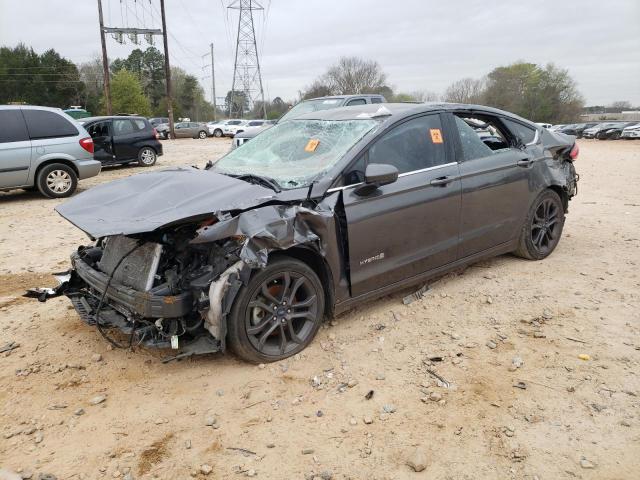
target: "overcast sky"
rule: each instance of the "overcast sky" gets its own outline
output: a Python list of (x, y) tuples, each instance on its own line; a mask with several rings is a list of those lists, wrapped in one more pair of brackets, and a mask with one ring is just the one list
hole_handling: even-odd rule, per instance
[[(521, 60), (542, 64), (552, 62), (569, 70), (589, 105), (610, 103), (616, 100), (628, 100), (640, 106), (640, 0), (538, 0), (534, 1), (492, 0), (451, 0), (446, 2), (426, 0), (367, 1), (363, 0), (262, 0), (265, 11), (256, 13), (255, 17), (266, 96), (292, 99), (342, 55), (356, 55), (379, 61), (395, 90), (406, 92), (425, 90), (442, 93), (451, 82), (464, 77), (481, 77), (497, 66)], [(41, 52), (51, 47), (75, 62), (87, 61), (100, 53), (97, 0), (0, 0), (0, 45), (13, 45), (22, 42)], [(217, 96), (224, 96), (231, 86), (237, 12), (223, 8), (232, 0), (166, 0), (170, 58), (172, 63), (199, 77), (209, 99), (211, 85), (201, 57), (209, 51), (209, 43), (213, 42), (216, 49)], [(159, 26), (158, 0), (103, 0), (106, 26)], [(121, 45), (108, 38), (109, 58), (125, 57), (135, 46)], [(159, 36), (156, 46), (162, 48)]]

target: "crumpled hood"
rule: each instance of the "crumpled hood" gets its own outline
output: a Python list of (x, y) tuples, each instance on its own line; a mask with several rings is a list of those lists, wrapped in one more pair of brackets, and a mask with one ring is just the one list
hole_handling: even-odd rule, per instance
[(94, 238), (120, 234), (132, 234), (149, 232), (178, 221), (207, 214), (239, 209), (245, 209), (260, 205), (274, 198), (274, 192), (266, 188), (207, 170), (201, 170), (191, 167), (178, 167), (147, 173), (143, 173), (97, 186), (76, 196), (56, 208), (57, 213)]

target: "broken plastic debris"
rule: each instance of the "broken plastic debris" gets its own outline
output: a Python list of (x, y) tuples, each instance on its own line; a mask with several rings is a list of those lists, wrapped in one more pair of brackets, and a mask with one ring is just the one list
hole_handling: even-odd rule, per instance
[(413, 302), (422, 298), (423, 298), (424, 294), (429, 290), (429, 285), (425, 284), (425, 285), (415, 292), (411, 294), (404, 297), (403, 299), (403, 303), (404, 305), (408, 305)]
[(586, 354), (579, 354), (578, 357), (580, 359), (586, 361), (590, 360), (590, 355)]

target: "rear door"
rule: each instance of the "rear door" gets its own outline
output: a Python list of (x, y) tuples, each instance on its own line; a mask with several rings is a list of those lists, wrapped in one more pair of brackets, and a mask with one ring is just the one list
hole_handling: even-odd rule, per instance
[(136, 159), (137, 157), (137, 149), (134, 144), (136, 140), (136, 133), (134, 125), (130, 119), (126, 118), (117, 118), (112, 120), (112, 133), (114, 154), (116, 161), (122, 161)]
[[(519, 148), (511, 146), (514, 135), (498, 117), (482, 116), (483, 122), (488, 120), (500, 126), (493, 136), (484, 139), (492, 144), (491, 148), (463, 118), (477, 118), (473, 113), (462, 113), (451, 118), (457, 132), (459, 141), (457, 152), (460, 168), (462, 192), (461, 237), (459, 257), (463, 258), (506, 243), (514, 239), (518, 234), (530, 204), (530, 176), (536, 160), (535, 153), (523, 145)], [(500, 149), (497, 139), (502, 138), (505, 142)], [(536, 130), (531, 130), (531, 137), (536, 137)]]
[(87, 130), (94, 142), (94, 159), (98, 160), (105, 164), (114, 162), (115, 158), (112, 140), (111, 124), (111, 120), (106, 120), (104, 121), (96, 122), (87, 127)]
[(27, 185), (31, 162), (31, 143), (23, 116), (20, 109), (16, 108), (6, 109), (0, 109), (0, 188), (7, 188)]
[(398, 180), (394, 183), (380, 187), (376, 192), (366, 196), (359, 196), (354, 185), (343, 187), (343, 198), (347, 220), (351, 287), (353, 296), (376, 290), (434, 269), (454, 261), (457, 253), (460, 218), (460, 185), (458, 165), (452, 158), (448, 136), (444, 130), (440, 114), (435, 113), (412, 118), (401, 123), (386, 132), (372, 144), (359, 160), (344, 172), (345, 184), (361, 182), (368, 163), (393, 164), (400, 172)]

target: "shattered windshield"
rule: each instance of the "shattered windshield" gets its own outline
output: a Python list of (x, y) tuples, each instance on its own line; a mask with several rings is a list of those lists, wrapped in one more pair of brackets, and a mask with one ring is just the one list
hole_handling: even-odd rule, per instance
[(216, 163), (215, 169), (221, 173), (233, 175), (256, 175), (272, 179), (283, 189), (308, 186), (311, 181), (337, 163), (348, 150), (366, 134), (378, 125), (377, 120), (367, 119), (331, 121), (321, 120), (294, 120), (279, 124), (265, 131), (241, 147), (233, 150)]
[(341, 98), (328, 98), (330, 99), (307, 100), (299, 103), (293, 107), (284, 115), (280, 118), (279, 122), (299, 117), (304, 114), (321, 110), (325, 110), (339, 107), (343, 99)]

